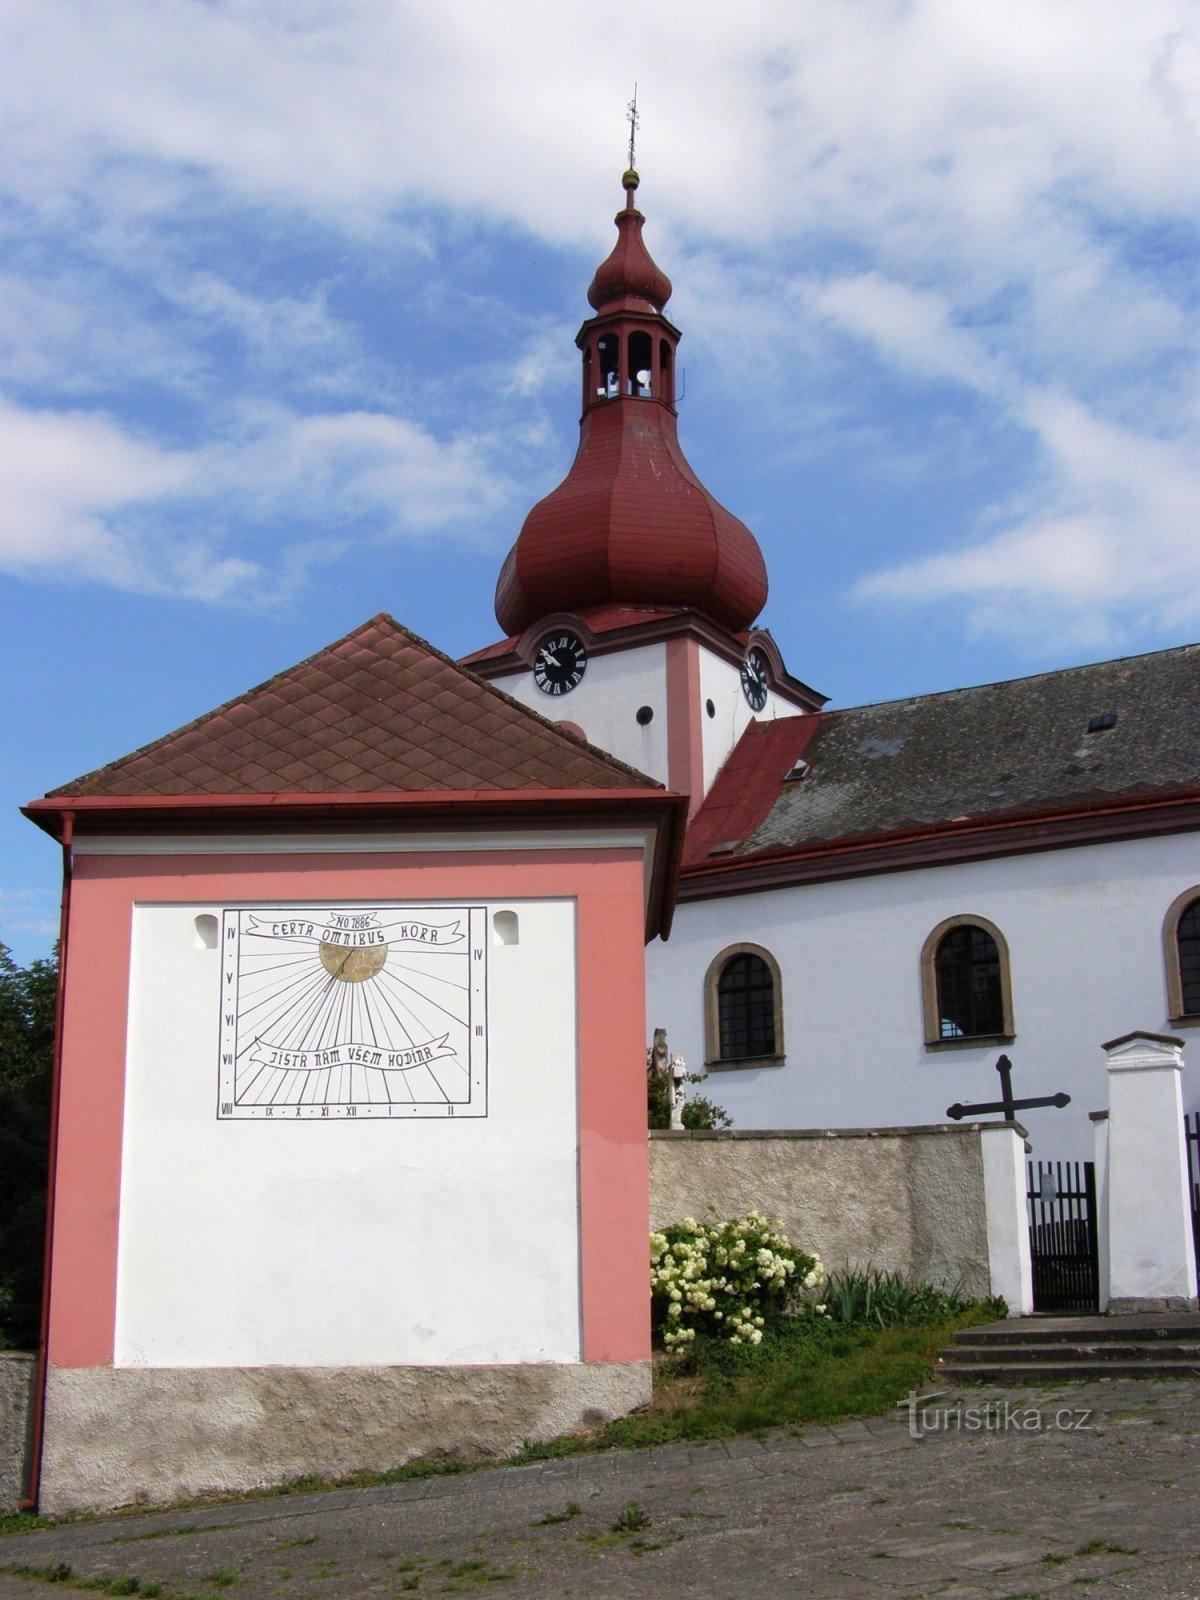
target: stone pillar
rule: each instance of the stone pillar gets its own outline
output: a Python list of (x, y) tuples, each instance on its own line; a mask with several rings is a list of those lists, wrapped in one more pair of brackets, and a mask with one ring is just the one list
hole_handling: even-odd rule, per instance
[(1033, 1310), (1032, 1264), (1026, 1198), (1025, 1155), (1025, 1130), (1015, 1122), (980, 1125), (989, 1272), (991, 1294), (1004, 1297), (1012, 1316), (1029, 1316)]
[(1107, 1181), (1109, 1313), (1197, 1310), (1197, 1290), (1181, 1088), (1182, 1041), (1174, 1037), (1136, 1032), (1111, 1041), (1103, 1046), (1108, 1058), (1109, 1099)]

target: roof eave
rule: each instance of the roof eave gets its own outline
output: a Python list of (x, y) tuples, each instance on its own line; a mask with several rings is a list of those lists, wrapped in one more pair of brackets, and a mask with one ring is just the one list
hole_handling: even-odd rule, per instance
[(236, 828), (267, 832), (300, 825), (356, 829), (386, 819), (421, 826), (444, 826), (449, 823), (578, 826), (592, 820), (650, 829), (655, 836), (646, 897), (646, 939), (668, 935), (675, 903), (677, 880), (686, 827), (687, 797), (663, 789), (630, 787), (541, 790), (378, 791), (363, 793), (291, 793), (116, 796), (58, 795), (38, 799), (21, 808), (23, 815), (61, 842), (68, 817), (75, 835), (161, 833), (183, 824), (190, 831), (232, 832)]
[(824, 880), (943, 865), (963, 860), (1024, 853), (1200, 828), (1200, 788), (1190, 786), (1169, 791), (998, 815), (962, 818), (904, 830), (819, 841), (788, 849), (725, 856), (688, 865), (680, 871), (678, 900), (689, 901)]

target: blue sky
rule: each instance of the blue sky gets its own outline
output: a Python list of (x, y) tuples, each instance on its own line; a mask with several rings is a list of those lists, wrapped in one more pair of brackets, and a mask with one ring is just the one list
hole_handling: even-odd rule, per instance
[(591, 272), (610, 247), (624, 161), (624, 107), (637, 80), (645, 237), (677, 289), (668, 311), (684, 333), (681, 439), (703, 481), (757, 532), (772, 580), (765, 616), (794, 672), (845, 705), (1180, 644), (1200, 636), (1200, 6), (1185, 0), (751, 0), (751, 4), (406, 0), (9, 0), (0, 13), (0, 608), (4, 681), (0, 936), (22, 960), (46, 952), (53, 936), (59, 868), (55, 847), (15, 813), (17, 805), (194, 717), (384, 610), (455, 655), (492, 641), (494, 577), (528, 507), (566, 472), (577, 433), (576, 333)]

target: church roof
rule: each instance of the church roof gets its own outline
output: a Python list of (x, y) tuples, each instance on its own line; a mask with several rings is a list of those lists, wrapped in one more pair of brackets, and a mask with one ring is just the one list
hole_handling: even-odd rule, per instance
[[(1164, 807), (1200, 802), (1200, 644), (976, 687), (751, 725), (728, 761), (690, 827), (683, 870), (704, 876), (735, 873), (753, 863), (811, 861), (811, 877), (952, 859), (955, 850), (984, 855), (1076, 841), (1054, 830), (1069, 817), (1133, 831), (1162, 831), (1168, 824)], [(911, 861), (873, 859), (870, 852), (905, 840)], [(1156, 806), (1161, 828), (1147, 817)]]
[(506, 635), (518, 634), (548, 614), (616, 605), (692, 609), (733, 633), (750, 627), (765, 605), (769, 583), (760, 547), (750, 529), (714, 498), (690, 466), (679, 443), (675, 399), (675, 358), (680, 332), (660, 313), (672, 287), (650, 256), (642, 238), (643, 216), (632, 203), (638, 175), (626, 172), (626, 206), (617, 216), (618, 242), (595, 276), (588, 295), (598, 314), (584, 323), (576, 340), (583, 354), (583, 405), (578, 452), (565, 479), (530, 510), (502, 566), (496, 587), (495, 614)]
[(47, 798), (236, 795), (331, 795), (438, 791), (661, 790), (660, 784), (559, 728), (473, 675), (383, 613), (313, 656), (193, 722), (127, 756), (52, 791)]

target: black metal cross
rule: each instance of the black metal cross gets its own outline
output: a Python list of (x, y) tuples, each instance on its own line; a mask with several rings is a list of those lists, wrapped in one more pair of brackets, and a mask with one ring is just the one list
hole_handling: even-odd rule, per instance
[(957, 1102), (947, 1108), (946, 1116), (958, 1121), (967, 1116), (975, 1116), (999, 1112), (1003, 1113), (1005, 1120), (1013, 1121), (1017, 1110), (1051, 1106), (1057, 1108), (1062, 1108), (1069, 1104), (1071, 1097), (1062, 1091), (1051, 1096), (1014, 1099), (1011, 1081), (1012, 1064), (1006, 1055), (1001, 1055), (996, 1064), (996, 1069), (1000, 1075), (1002, 1100), (970, 1106)]

